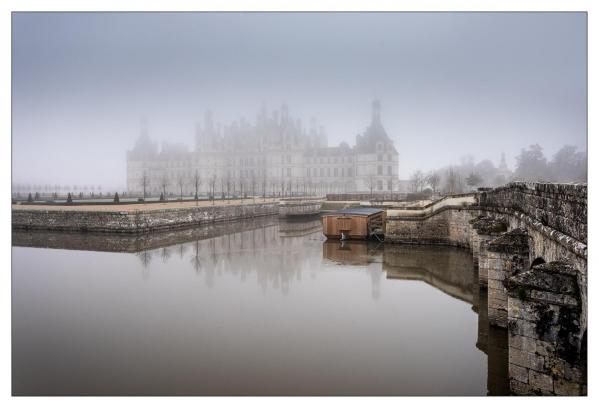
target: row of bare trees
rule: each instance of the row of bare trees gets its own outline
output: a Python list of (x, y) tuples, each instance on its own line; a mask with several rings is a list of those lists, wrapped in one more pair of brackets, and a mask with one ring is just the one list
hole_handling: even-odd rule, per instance
[(221, 177), (214, 174), (203, 177), (197, 169), (193, 174), (189, 175), (180, 174), (174, 178), (170, 177), (165, 173), (153, 179), (148, 172), (144, 172), (140, 179), (140, 185), (144, 199), (157, 190), (166, 198), (169, 192), (175, 187), (180, 199), (184, 198), (185, 192), (189, 191), (188, 187), (192, 186), (194, 199), (198, 200), (202, 193), (203, 186), (208, 197), (213, 200), (218, 194), (223, 199), (229, 199), (234, 196), (245, 197), (250, 196), (255, 200), (256, 195), (265, 198), (269, 196), (293, 196), (304, 195), (308, 196), (321, 195), (328, 193), (351, 191), (354, 185), (350, 182), (318, 182), (306, 177), (297, 177), (293, 179), (259, 177), (252, 175), (245, 177), (234, 177), (230, 172)]

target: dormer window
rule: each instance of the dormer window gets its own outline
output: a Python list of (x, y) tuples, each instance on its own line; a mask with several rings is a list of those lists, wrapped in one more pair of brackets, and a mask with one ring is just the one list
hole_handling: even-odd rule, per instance
[(383, 146), (382, 143), (378, 142), (377, 145), (377, 151), (379, 151), (379, 152), (383, 150)]

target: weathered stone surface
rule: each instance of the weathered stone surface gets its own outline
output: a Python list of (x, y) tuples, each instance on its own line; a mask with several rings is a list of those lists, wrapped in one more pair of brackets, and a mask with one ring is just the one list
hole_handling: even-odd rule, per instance
[(557, 323), (559, 310), (559, 307), (553, 305), (539, 306), (538, 304), (528, 301), (511, 298), (508, 299), (508, 310), (510, 317), (531, 321), (537, 323), (541, 318), (548, 319), (547, 324), (552, 324)]
[(509, 376), (510, 378), (525, 384), (528, 384), (529, 373), (528, 375), (529, 370), (526, 368), (517, 365), (511, 364), (509, 364)]
[(529, 382), (530, 386), (534, 389), (549, 391), (553, 391), (553, 378), (549, 375), (538, 372), (534, 370), (529, 370)]
[(500, 236), (489, 243), (488, 250), (491, 252), (528, 255), (529, 249), (528, 241), (529, 237), (527, 231), (522, 228), (517, 228)]
[(536, 339), (538, 340), (535, 340), (536, 345), (535, 350), (536, 353), (542, 356), (547, 357), (554, 354), (555, 350), (555, 346), (552, 343), (540, 340)]
[(510, 379), (510, 389), (514, 394), (519, 395), (533, 395), (533, 391), (530, 385), (526, 383), (514, 379)]
[[(491, 280), (499, 281), (503, 282), (503, 281), (506, 277), (506, 273), (504, 270), (498, 269), (489, 268), (488, 271), (488, 279)], [(503, 283), (501, 286), (503, 287)]]
[(501, 289), (497, 289), (491, 288), (491, 283), (496, 282), (498, 281), (490, 280), (489, 281), (488, 297), (490, 301), (492, 299), (496, 301), (500, 301), (500, 303), (494, 303), (494, 305), (498, 305), (501, 309), (507, 310), (507, 300), (508, 296), (506, 291)]
[(531, 353), (516, 349), (510, 348), (509, 353), (509, 363), (517, 365), (523, 367), (532, 369), (538, 371), (542, 371), (544, 367), (544, 358), (534, 353)]
[(502, 187), (480, 193), (479, 204), (486, 206), (494, 206), (504, 208), (511, 208), (538, 220), (545, 225), (563, 232), (572, 237), (586, 243), (587, 207), (587, 184), (566, 184), (514, 182)]
[(503, 220), (497, 219), (493, 217), (485, 216), (480, 216), (475, 219), (472, 223), (472, 227), (481, 235), (497, 235), (507, 231), (507, 223)]
[(508, 302), (503, 299), (499, 299), (496, 297), (492, 297), (489, 292), (488, 303), (488, 308), (491, 309), (496, 309), (505, 310), (507, 313), (507, 303)]
[(12, 209), (12, 227), (19, 229), (34, 229), (68, 231), (103, 232), (134, 233), (188, 227), (216, 222), (237, 220), (278, 214), (278, 203), (262, 203), (258, 204), (229, 205), (206, 207), (190, 207), (171, 209), (149, 210), (138, 210), (131, 212), (90, 211), (64, 210), (40, 210)]
[(530, 299), (535, 300), (544, 301), (544, 302), (562, 306), (566, 306), (575, 307), (579, 305), (579, 301), (573, 296), (562, 294), (557, 294), (555, 293), (536, 290), (531, 290), (529, 296)]
[(547, 273), (535, 266), (532, 270), (524, 272), (510, 278), (510, 283), (509, 288), (516, 288), (520, 286), (538, 290), (563, 294), (577, 295), (578, 291), (578, 286), (575, 278), (574, 277), (557, 274)]
[(535, 353), (537, 349), (537, 343), (535, 339), (528, 337), (517, 335), (513, 335), (515, 336), (509, 335), (509, 347), (514, 348), (531, 353)]
[(537, 338), (538, 336), (536, 332), (536, 325), (532, 322), (520, 319), (515, 319), (509, 315), (509, 310), (508, 313), (508, 328), (511, 334), (518, 335), (526, 336), (528, 337)]
[(559, 379), (554, 382), (554, 391), (556, 395), (569, 396), (573, 396), (586, 395), (586, 390), (584, 394), (583, 393), (581, 384), (573, 382), (568, 381), (564, 379)]

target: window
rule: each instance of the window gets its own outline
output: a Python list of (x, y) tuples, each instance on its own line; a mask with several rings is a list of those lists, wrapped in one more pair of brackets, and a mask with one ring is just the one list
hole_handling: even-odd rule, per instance
[(381, 190), (383, 189), (383, 185), (382, 180), (377, 180), (377, 190)]
[(388, 180), (387, 184), (387, 188), (390, 192), (391, 191), (393, 190), (392, 185), (392, 180)]
[(377, 157), (377, 161), (381, 161), (383, 160), (383, 156), (382, 154), (378, 154)]
[(290, 177), (291, 175), (291, 168), (287, 168), (287, 176)]
[(331, 175), (331, 171), (330, 170), (332, 169), (328, 168), (327, 169), (327, 176), (330, 176)]
[(378, 142), (380, 143), (377, 143), (377, 151), (379, 151), (379, 152), (383, 150), (383, 148), (382, 143)]
[(334, 168), (334, 176), (338, 176), (338, 169), (336, 168)]
[(393, 167), (389, 166), (387, 168), (387, 173), (388, 175), (392, 175), (392, 168)]
[(324, 175), (324, 169), (322, 168), (320, 168), (320, 177), (323, 177)]
[(378, 165), (380, 166), (377, 166), (377, 175), (382, 175), (382, 166)]

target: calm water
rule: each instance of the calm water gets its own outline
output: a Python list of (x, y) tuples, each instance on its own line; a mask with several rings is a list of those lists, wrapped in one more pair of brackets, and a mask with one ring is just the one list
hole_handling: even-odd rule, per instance
[(507, 392), (507, 335), (502, 331), (489, 331), (486, 319), (486, 304), (480, 304), (470, 253), (457, 249), (323, 241), (319, 220), (289, 223), (268, 218), (258, 220), (141, 237), (13, 232), (12, 269), (12, 374), (14, 395), (466, 395), (502, 394)]

